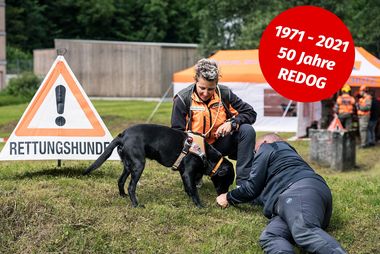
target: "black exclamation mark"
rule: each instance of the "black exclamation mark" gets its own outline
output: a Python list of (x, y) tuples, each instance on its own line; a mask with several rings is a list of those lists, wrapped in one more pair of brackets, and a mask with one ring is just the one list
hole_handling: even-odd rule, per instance
[[(66, 88), (62, 85), (58, 85), (55, 89), (56, 97), (57, 110), (58, 114), (62, 114), (64, 113), (65, 99)], [(55, 123), (59, 126), (61, 126), (65, 125), (66, 121), (64, 117), (63, 116), (59, 116), (55, 119)]]

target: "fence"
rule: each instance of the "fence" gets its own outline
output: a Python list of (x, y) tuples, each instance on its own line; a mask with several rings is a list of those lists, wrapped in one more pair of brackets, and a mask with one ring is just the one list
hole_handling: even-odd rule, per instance
[(33, 59), (7, 59), (7, 74), (19, 74), (23, 72), (28, 71), (32, 72), (33, 70)]

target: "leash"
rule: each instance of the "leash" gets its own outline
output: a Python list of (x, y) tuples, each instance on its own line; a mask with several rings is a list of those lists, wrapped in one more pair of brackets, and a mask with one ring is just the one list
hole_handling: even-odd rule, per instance
[(219, 168), (219, 167), (223, 160), (223, 155), (218, 162), (214, 167), (209, 175), (211, 177), (216, 173)]

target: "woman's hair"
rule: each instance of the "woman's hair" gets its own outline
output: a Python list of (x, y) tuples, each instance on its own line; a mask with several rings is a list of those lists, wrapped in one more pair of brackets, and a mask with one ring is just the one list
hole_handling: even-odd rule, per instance
[(219, 73), (219, 68), (217, 62), (215, 61), (216, 60), (203, 58), (204, 59), (199, 60), (195, 66), (195, 78), (194, 76), (195, 81), (199, 81), (199, 77), (201, 77), (208, 81), (214, 81), (218, 82), (220, 74)]

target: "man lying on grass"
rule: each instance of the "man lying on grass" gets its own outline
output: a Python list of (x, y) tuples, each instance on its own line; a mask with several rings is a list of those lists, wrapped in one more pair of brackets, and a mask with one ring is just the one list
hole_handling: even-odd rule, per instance
[(260, 237), (260, 245), (266, 253), (294, 253), (292, 244), (296, 244), (307, 251), (313, 253), (346, 253), (337, 241), (323, 230), (328, 226), (332, 211), (332, 200), (331, 191), (322, 177), (315, 173), (313, 169), (299, 156), (295, 149), (275, 134), (268, 134), (258, 140), (255, 149), (256, 153), (249, 179), (238, 188), (217, 197), (217, 203), (225, 209), (229, 204), (233, 205), (251, 201), (260, 196), (260, 200), (264, 206), (263, 214), (270, 220)]

